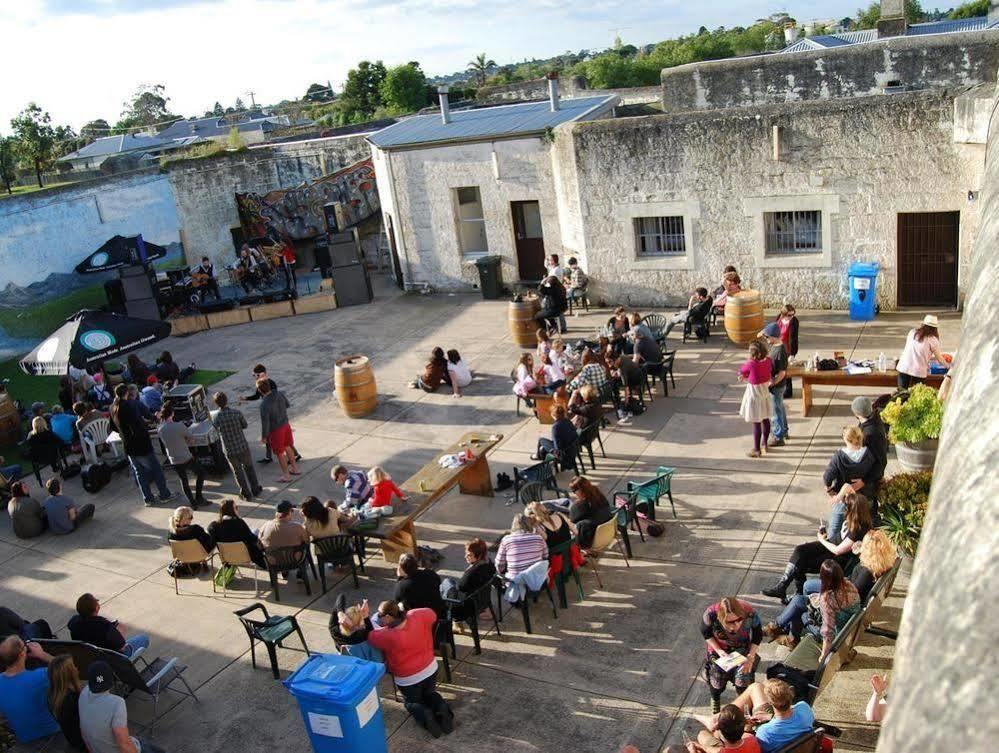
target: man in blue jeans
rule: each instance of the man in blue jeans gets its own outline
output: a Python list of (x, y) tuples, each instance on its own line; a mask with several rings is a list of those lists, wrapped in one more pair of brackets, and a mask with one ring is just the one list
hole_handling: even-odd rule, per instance
[(162, 468), (154, 452), (147, 424), (141, 417), (136, 401), (129, 399), (127, 385), (121, 383), (115, 387), (115, 399), (111, 407), (111, 418), (117, 429), (147, 507), (158, 503), (151, 493), (150, 480), (155, 483), (159, 492), (159, 501), (166, 503), (172, 500), (174, 495), (167, 486)]
[(769, 356), (772, 363), (772, 375), (769, 388), (772, 406), (772, 436), (768, 444), (772, 447), (784, 446), (789, 436), (786, 407), (784, 401), (785, 382), (788, 366), (788, 356), (780, 337), (780, 327), (776, 322), (772, 322), (764, 328), (762, 335), (768, 342), (770, 347)]
[(85, 593), (78, 598), (76, 606), (77, 612), (68, 622), (71, 639), (131, 656), (136, 652), (149, 646), (150, 640), (147, 635), (141, 634), (126, 636), (126, 627), (117, 620), (112, 621), (100, 615), (100, 602), (93, 594)]

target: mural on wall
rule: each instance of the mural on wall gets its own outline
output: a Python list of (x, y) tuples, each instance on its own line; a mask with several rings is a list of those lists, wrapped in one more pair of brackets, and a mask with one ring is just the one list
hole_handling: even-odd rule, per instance
[(235, 197), (242, 227), (247, 238), (269, 235), (277, 237), (286, 236), (296, 240), (309, 239), (326, 232), (325, 205), (338, 204), (337, 215), (341, 228), (350, 227), (376, 213), (380, 208), (374, 169), (371, 159), (367, 159), (334, 173), (295, 187), (273, 191), (262, 196), (254, 193), (236, 193)]

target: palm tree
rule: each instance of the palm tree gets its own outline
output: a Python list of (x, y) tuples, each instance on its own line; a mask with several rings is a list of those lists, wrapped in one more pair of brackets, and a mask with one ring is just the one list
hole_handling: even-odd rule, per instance
[(488, 59), (485, 53), (481, 53), (472, 61), (468, 65), (467, 70), (472, 71), (480, 86), (484, 85), (488, 69), (496, 67), (495, 61)]

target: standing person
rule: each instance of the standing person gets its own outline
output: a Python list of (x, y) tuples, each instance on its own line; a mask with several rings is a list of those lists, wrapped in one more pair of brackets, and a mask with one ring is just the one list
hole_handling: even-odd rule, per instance
[(784, 402), (786, 385), (786, 375), (789, 363), (787, 352), (781, 336), (780, 326), (775, 322), (770, 322), (761, 333), (769, 344), (769, 357), (771, 364), (771, 376), (768, 388), (772, 407), (772, 426), (773, 434), (767, 446), (774, 447), (784, 446), (789, 436), (787, 413), (786, 406)]
[(472, 380), (472, 373), (468, 365), (461, 357), (460, 353), (456, 349), (451, 349), (446, 352), (447, 358), (447, 371), (454, 396), (459, 398), (463, 395), (461, 390), (471, 384)]
[[(550, 254), (546, 260), (545, 265), (548, 277), (555, 277), (565, 290), (566, 276), (565, 272), (560, 263), (558, 254)], [(564, 313), (558, 315), (559, 332), (563, 333), (567, 331), (567, 327)]]
[[(158, 430), (158, 436), (164, 447), (168, 458), (179, 479), (184, 493), (193, 509), (210, 503), (203, 497), (203, 489), (206, 476), (201, 465), (191, 452), (189, 446), (193, 440), (189, 429), (185, 423), (173, 421), (174, 409), (172, 403), (165, 403), (160, 412), (162, 422)], [(196, 478), (195, 494), (191, 493), (188, 476), (192, 472)]]
[(217, 301), (221, 301), (220, 289), (215, 274), (215, 269), (208, 256), (203, 256), (200, 265), (196, 267), (192, 270), (192, 274), (199, 281), (198, 290), (200, 301), (204, 303), (206, 292), (211, 292)]
[(738, 377), (740, 382), (747, 382), (740, 408), (740, 416), (748, 423), (753, 423), (754, 449), (747, 453), (749, 457), (756, 458), (766, 455), (770, 428), (771, 403), (769, 390), (772, 371), (772, 365), (768, 355), (767, 345), (760, 340), (754, 340), (749, 346), (749, 358), (739, 369)]
[[(776, 322), (780, 328), (781, 341), (784, 345), (786, 353), (789, 359), (793, 358), (798, 354), (799, 321), (796, 316), (796, 311), (794, 306), (790, 304), (785, 304), (778, 315)], [(785, 381), (784, 399), (792, 398), (792, 387), (791, 380), (789, 376)]]
[(434, 628), (438, 617), (432, 609), (418, 608), (407, 611), (394, 602), (384, 601), (378, 606), (379, 627), (368, 635), (369, 644), (383, 653), (387, 668), (403, 696), (405, 707), (415, 720), (436, 738), (453, 731), (454, 715), (447, 703), (436, 690), (437, 661), (434, 652)]
[(331, 478), (335, 484), (342, 485), (345, 489), (345, 505), (352, 507), (359, 507), (368, 502), (372, 495), (373, 490), (366, 473), (359, 470), (348, 470), (344, 465), (337, 465), (331, 471)]
[(896, 367), (898, 374), (898, 386), (900, 390), (907, 389), (915, 384), (924, 382), (928, 373), (930, 360), (935, 359), (940, 363), (944, 363), (943, 355), (940, 349), (940, 342), (938, 330), (938, 318), (934, 315), (928, 314), (924, 318), (920, 326), (908, 332), (904, 348)]
[(269, 446), (278, 460), (282, 473), (280, 480), (286, 483), (291, 481), (291, 475), (300, 475), (293, 446), (293, 435), (287, 415), (288, 401), (284, 394), (271, 388), (269, 379), (259, 379), (256, 386), (262, 397), (260, 404), (261, 430), (261, 442)]
[(219, 434), (224, 454), (236, 481), (242, 499), (249, 501), (263, 492), (255, 471), (249, 446), (244, 433), (248, 426), (245, 416), (238, 409), (229, 407), (227, 395), (220, 391), (213, 394), (213, 401), (218, 409), (210, 413), (210, 420)]
[(79, 701), (79, 714), (82, 737), (91, 753), (162, 753), (161, 749), (147, 741), (130, 735), (128, 725), (127, 709), (124, 699), (112, 693), (115, 677), (111, 665), (101, 659), (89, 665), (87, 672), (87, 685), (81, 691)]
[(48, 664), (48, 677), (49, 687), (47, 695), (48, 706), (60, 729), (73, 749), (86, 753), (87, 749), (81, 734), (78, 704), (79, 696), (83, 685), (72, 657), (66, 653), (53, 658)]
[(870, 471), (859, 483), (853, 482), (854, 488), (861, 492), (871, 501), (872, 515), (877, 521), (877, 498), (887, 465), (888, 453), (888, 441), (886, 427), (879, 413), (875, 412), (870, 398), (862, 396), (854, 399), (851, 405), (851, 411), (858, 420), (864, 446), (873, 458), (873, 463)]
[(297, 276), (296, 272), (297, 260), (296, 252), (290, 236), (283, 236), (280, 253), (282, 260), (282, 268), (284, 273), (286, 285), (286, 289), (292, 292), (297, 298)]
[(46, 488), (50, 496), (42, 504), (49, 529), (55, 534), (59, 535), (71, 533), (77, 529), (80, 524), (92, 518), (96, 507), (92, 504), (88, 504), (78, 507), (73, 499), (62, 494), (62, 481), (56, 477), (51, 477), (46, 484)]
[(46, 529), (48, 525), (46, 516), (42, 507), (37, 501), (31, 497), (26, 483), (18, 481), (10, 485), (11, 498), (8, 503), (7, 510), (15, 536), (20, 539), (28, 539), (40, 536)]
[(137, 651), (150, 645), (150, 638), (144, 634), (138, 634), (128, 637), (126, 626), (117, 620), (110, 620), (100, 614), (101, 603), (92, 593), (84, 593), (77, 599), (76, 606), (77, 614), (70, 618), (68, 626), (72, 640), (81, 641), (92, 645), (121, 653), (130, 657)]
[(146, 505), (151, 506), (157, 503), (150, 486), (150, 481), (154, 482), (159, 492), (159, 501), (165, 503), (172, 501), (174, 496), (167, 486), (162, 468), (154, 452), (148, 429), (134, 402), (128, 399), (128, 387), (124, 384), (118, 384), (115, 389), (115, 400), (112, 404), (110, 414), (121, 438), (123, 446)]
[[(254, 380), (255, 389), (252, 394), (239, 398), (239, 402), (247, 402), (261, 400), (262, 394), (256, 386), (257, 382), (262, 379), (267, 380), (272, 392), (277, 391), (279, 386), (269, 377), (266, 367), (262, 364), (258, 363), (251, 369), (251, 373)], [(265, 445), (265, 457), (257, 461), (260, 463), (268, 463), (272, 461), (272, 451), (269, 445)], [(301, 456), (292, 444), (292, 451), (294, 452), (296, 460), (302, 460)]]
[(47, 665), (53, 658), (34, 642), (25, 643), (19, 636), (12, 635), (0, 642), (0, 662), (6, 668), (0, 676), (0, 711), (18, 742), (24, 744), (58, 733), (59, 725), (48, 708), (46, 696), (49, 686), (47, 671), (43, 668), (28, 670), (25, 663), (29, 658)]
[[(703, 614), (700, 628), (706, 644), (706, 655), (705, 664), (712, 700), (712, 712), (717, 714), (720, 709), (720, 697), (730, 681), (735, 686), (737, 693), (742, 693), (753, 683), (757, 666), (759, 662), (758, 652), (763, 636), (760, 617), (749, 603), (732, 597), (726, 597), (707, 608)], [(728, 669), (722, 668), (715, 660), (736, 651), (743, 657), (742, 663)]]

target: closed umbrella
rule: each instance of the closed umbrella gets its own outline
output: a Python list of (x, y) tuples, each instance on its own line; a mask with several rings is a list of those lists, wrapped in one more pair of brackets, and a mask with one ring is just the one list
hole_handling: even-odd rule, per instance
[(30, 375), (65, 375), (70, 365), (80, 369), (120, 356), (168, 337), (172, 326), (167, 322), (142, 319), (94, 310), (82, 310), (71, 317), (59, 328), (20, 361), (21, 370)]
[(166, 256), (167, 251), (164, 247), (145, 241), (141, 234), (136, 236), (128, 237), (117, 235), (110, 239), (74, 268), (76, 272), (82, 274), (97, 273), (154, 260)]

